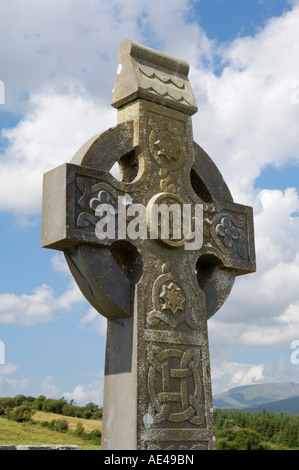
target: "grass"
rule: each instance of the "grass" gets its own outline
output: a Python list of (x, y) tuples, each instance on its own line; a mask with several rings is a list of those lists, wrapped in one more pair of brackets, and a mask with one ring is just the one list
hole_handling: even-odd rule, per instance
[[(63, 433), (51, 430), (37, 423), (41, 421), (51, 421), (54, 419), (65, 419), (68, 421), (70, 430), (75, 430), (78, 422), (83, 424), (85, 431), (89, 432), (95, 429), (101, 429), (101, 420), (90, 420), (86, 425), (87, 420), (79, 418), (67, 417), (51, 413), (37, 412), (33, 417), (34, 423), (26, 422), (20, 423), (8, 420), (0, 417), (0, 445), (59, 445), (75, 445), (79, 446), (84, 450), (100, 450), (100, 446), (95, 445), (86, 440), (82, 439), (78, 436), (74, 436), (67, 432)], [(90, 426), (87, 429), (87, 424)]]
[(50, 413), (41, 411), (36, 411), (34, 414), (32, 419), (36, 422), (41, 422), (46, 421), (51, 422), (52, 420), (63, 419), (67, 421), (69, 426), (69, 430), (75, 430), (78, 423), (83, 424), (85, 432), (89, 433), (94, 430), (100, 430), (102, 433), (102, 420), (95, 420), (71, 417), (59, 415), (54, 413)]

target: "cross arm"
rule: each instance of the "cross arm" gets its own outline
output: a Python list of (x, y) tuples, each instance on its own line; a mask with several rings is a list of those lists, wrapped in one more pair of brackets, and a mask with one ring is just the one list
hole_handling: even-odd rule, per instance
[(109, 193), (113, 202), (117, 203), (117, 193), (111, 185), (114, 177), (104, 172), (67, 163), (56, 168), (50, 171), (44, 175), (43, 186), (43, 192), (42, 247), (60, 250), (64, 250), (79, 243), (89, 243), (99, 245), (107, 243), (107, 241), (100, 241), (95, 234), (95, 226), (98, 220), (95, 215), (97, 197), (101, 189), (104, 191), (109, 187)]
[(220, 261), (223, 268), (234, 271), (236, 275), (251, 273), (256, 271), (256, 265), (254, 239), (253, 211), (251, 207), (228, 201), (221, 203), (204, 204), (203, 231), (203, 245), (200, 254), (216, 256)]
[[(93, 307), (106, 317), (112, 320), (132, 316), (132, 294), (136, 280), (128, 275), (127, 269), (122, 269), (124, 255), (128, 258), (138, 276), (140, 269), (140, 260), (133, 246), (129, 250), (125, 240), (123, 246), (113, 245), (117, 240), (118, 211), (119, 207), (118, 196), (124, 196), (129, 189), (129, 184), (118, 182), (112, 175), (105, 171), (95, 169), (67, 163), (52, 170), (44, 175), (42, 235), (42, 247), (59, 250), (64, 252), (69, 268), (82, 292)], [(114, 236), (103, 239), (99, 239), (96, 228), (103, 213), (97, 214), (97, 207), (108, 204), (114, 215)]]

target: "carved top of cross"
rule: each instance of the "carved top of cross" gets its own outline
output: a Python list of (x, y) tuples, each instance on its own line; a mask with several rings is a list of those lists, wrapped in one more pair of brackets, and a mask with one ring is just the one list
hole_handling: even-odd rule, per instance
[[(85, 296), (93, 306), (108, 318), (113, 319), (131, 315), (135, 283), (145, 281), (150, 287), (153, 305), (158, 303), (161, 309), (153, 307), (151, 320), (153, 325), (165, 312), (171, 312), (166, 320), (174, 325), (180, 320), (186, 298), (174, 280), (180, 279), (192, 296), (204, 298), (203, 314), (208, 318), (218, 310), (230, 292), (236, 275), (255, 272), (255, 258), (252, 208), (235, 203), (220, 173), (208, 155), (193, 141), (191, 117), (198, 109), (188, 78), (189, 67), (187, 63), (130, 41), (123, 41), (119, 53), (120, 61), (112, 96), (112, 105), (118, 109), (118, 125), (94, 137), (79, 150), (70, 164), (65, 164), (47, 173), (44, 178), (42, 246), (64, 251), (70, 268)], [(161, 237), (161, 223), (151, 237), (155, 206), (162, 204), (191, 207), (190, 223), (195, 231), (198, 218), (193, 207), (202, 207), (202, 244), (191, 249), (192, 239), (187, 239), (182, 227), (181, 236)], [(99, 238), (99, 222), (106, 220), (105, 204), (112, 208), (111, 217), (115, 227), (115, 235)], [(141, 227), (144, 221), (148, 236), (134, 239), (128, 236), (128, 224), (137, 231), (137, 221)], [(137, 220), (130, 208), (137, 204), (146, 209)], [(117, 161), (120, 168), (120, 182), (109, 172)], [(186, 321), (192, 324), (195, 314), (186, 314)]]

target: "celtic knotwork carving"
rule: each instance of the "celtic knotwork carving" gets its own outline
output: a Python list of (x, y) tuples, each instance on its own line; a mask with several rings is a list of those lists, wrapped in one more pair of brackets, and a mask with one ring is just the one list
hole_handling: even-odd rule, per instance
[(200, 372), (200, 349), (191, 349), (184, 351), (180, 349), (167, 349), (163, 350), (157, 346), (148, 345), (148, 357), (150, 364), (148, 375), (148, 390), (151, 402), (149, 412), (155, 424), (165, 421), (175, 423), (179, 423), (188, 421), (194, 425), (201, 426), (205, 424), (205, 419), (204, 406), (200, 396), (200, 390), (202, 386)]
[(174, 445), (163, 447), (161, 445), (153, 444), (148, 445), (147, 450), (208, 450), (208, 446), (207, 443), (188, 443), (188, 445), (184, 445), (184, 444), (176, 446)]
[(81, 210), (77, 216), (77, 226), (83, 228), (92, 226), (94, 228), (101, 218), (109, 209), (113, 210), (114, 214), (117, 214), (118, 207), (117, 200), (117, 193), (107, 183), (98, 183), (94, 184), (89, 180), (81, 177), (77, 177), (77, 187), (79, 191), (79, 198), (77, 203)]
[(147, 321), (148, 325), (153, 327), (158, 325), (160, 320), (173, 328), (175, 328), (185, 321), (188, 326), (193, 329), (196, 329), (198, 325), (197, 321), (193, 317), (188, 308), (188, 304), (185, 293), (165, 264), (162, 266), (162, 274), (158, 277), (154, 283), (152, 293), (152, 300), (154, 309), (148, 314)]

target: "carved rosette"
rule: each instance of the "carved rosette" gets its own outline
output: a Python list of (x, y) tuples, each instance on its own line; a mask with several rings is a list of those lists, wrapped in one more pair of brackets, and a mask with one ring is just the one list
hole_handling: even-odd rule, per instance
[(162, 266), (162, 274), (155, 280), (152, 291), (152, 296), (153, 310), (147, 315), (147, 323), (149, 327), (156, 327), (161, 322), (173, 328), (177, 328), (181, 323), (185, 322), (192, 329), (196, 329), (198, 326), (198, 322), (192, 315), (192, 311), (189, 307), (189, 302), (183, 289), (176, 280), (165, 264)]
[(249, 207), (235, 204), (233, 210), (228, 203), (227, 206), (217, 207), (212, 204), (204, 206), (204, 219), (203, 230), (204, 246), (207, 251), (219, 250), (220, 257), (223, 256), (235, 263), (239, 263), (245, 271), (250, 272), (254, 270), (255, 266), (254, 248), (251, 243), (252, 237), (251, 233), (253, 224), (252, 216), (252, 212)]
[(228, 212), (221, 212), (214, 217), (212, 225), (212, 237), (218, 248), (223, 252), (230, 255), (234, 254), (246, 260), (249, 259), (249, 255), (247, 246), (247, 223), (245, 215), (232, 213), (227, 211)]

